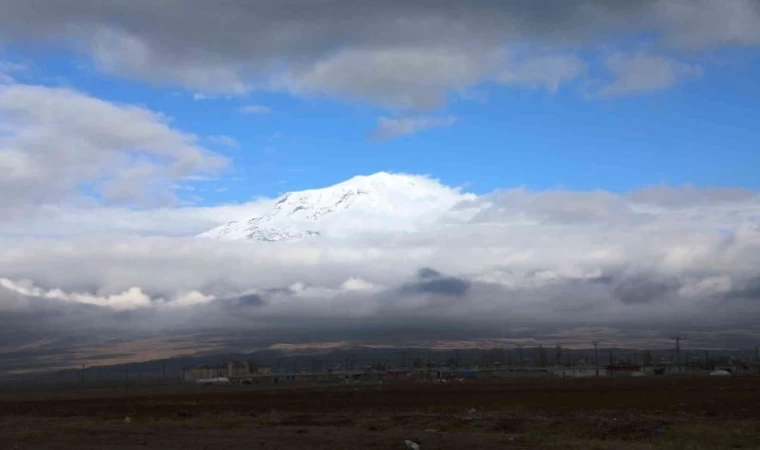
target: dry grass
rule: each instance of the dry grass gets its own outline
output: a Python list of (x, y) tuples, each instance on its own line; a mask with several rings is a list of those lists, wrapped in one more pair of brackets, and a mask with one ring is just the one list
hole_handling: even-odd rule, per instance
[[(135, 392), (85, 392), (63, 396), (0, 396), (0, 433), (3, 437), (3, 448), (133, 448), (267, 448), (283, 450), (306, 448), (403, 448), (403, 439), (414, 439), (426, 450), (441, 450), (466, 448), (491, 449), (707, 449), (760, 448), (760, 380), (654, 379), (640, 380), (527, 381), (456, 386), (391, 385), (342, 388), (276, 389), (226, 387), (143, 390)], [(124, 424), (127, 414), (133, 421)]]

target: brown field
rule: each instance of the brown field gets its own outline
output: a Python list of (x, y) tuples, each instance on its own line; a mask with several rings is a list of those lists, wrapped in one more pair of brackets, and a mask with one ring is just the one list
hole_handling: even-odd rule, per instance
[(405, 449), (404, 439), (414, 440), (423, 450), (454, 449), (760, 449), (760, 378), (737, 378), (723, 379), (663, 377), (640, 379), (542, 380), (447, 385), (393, 384), (366, 386), (265, 388), (246, 386), (187, 386), (98, 390), (62, 393), (0, 393), (0, 448), (5, 449), (303, 449)]

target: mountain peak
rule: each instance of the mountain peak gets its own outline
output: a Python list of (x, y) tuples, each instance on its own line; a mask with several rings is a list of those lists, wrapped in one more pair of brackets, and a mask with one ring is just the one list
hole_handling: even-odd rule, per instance
[(201, 237), (235, 240), (290, 241), (326, 235), (340, 237), (362, 232), (409, 231), (416, 229), (419, 224), (429, 222), (451, 208), (455, 204), (469, 196), (425, 176), (379, 172), (374, 174), (357, 176), (332, 186), (319, 189), (291, 192), (271, 201), (260, 214), (243, 221), (226, 224), (204, 233)]

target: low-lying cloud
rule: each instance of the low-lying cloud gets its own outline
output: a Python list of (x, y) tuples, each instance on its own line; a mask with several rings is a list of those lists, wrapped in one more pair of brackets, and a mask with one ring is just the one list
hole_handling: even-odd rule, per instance
[(411, 233), (382, 233), (375, 229), (341, 238), (314, 238), (295, 243), (226, 242), (188, 237), (73, 238), (5, 240), (0, 258), (0, 314), (6, 331), (20, 343), (70, 335), (142, 337), (212, 332), (223, 343), (227, 337), (251, 346), (279, 343), (331, 341), (408, 343), (440, 339), (539, 338), (543, 341), (568, 339), (575, 328), (600, 329), (600, 336), (614, 336), (615, 342), (655, 342), (671, 333), (686, 333), (707, 343), (718, 333), (733, 330), (730, 338), (720, 333), (719, 345), (746, 345), (760, 335), (755, 319), (760, 311), (758, 283), (760, 260), (760, 200), (751, 192), (709, 189), (703, 196), (688, 187), (654, 187), (632, 193), (508, 190), (464, 201), (438, 222)]

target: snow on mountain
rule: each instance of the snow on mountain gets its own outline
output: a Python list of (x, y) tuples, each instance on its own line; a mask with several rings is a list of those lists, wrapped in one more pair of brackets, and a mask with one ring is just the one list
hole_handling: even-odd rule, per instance
[(343, 237), (365, 232), (410, 232), (434, 224), (449, 212), (453, 206), (464, 200), (474, 199), (474, 195), (462, 193), (459, 189), (447, 187), (432, 179), (422, 176), (380, 172), (369, 176), (358, 176), (341, 183), (326, 188), (288, 193), (267, 204), (262, 205), (262, 212), (246, 220), (228, 223), (201, 234), (200, 237), (228, 240), (290, 241), (322, 236)]

